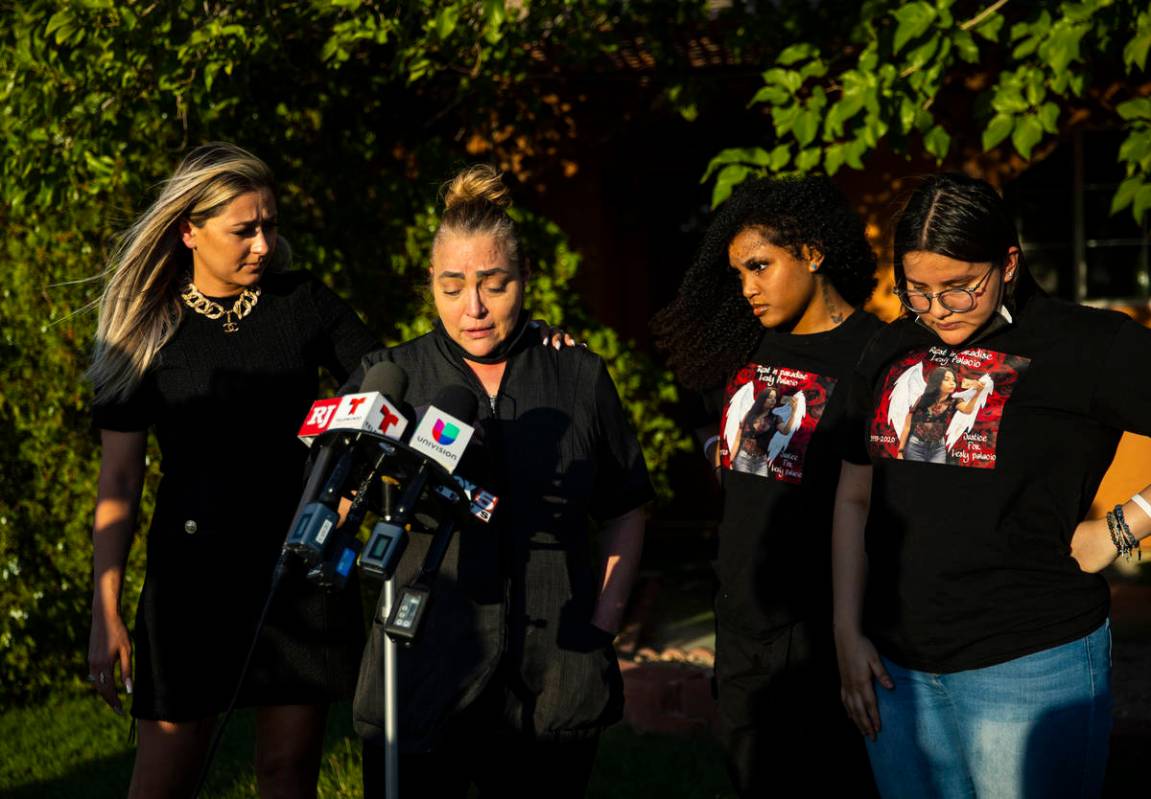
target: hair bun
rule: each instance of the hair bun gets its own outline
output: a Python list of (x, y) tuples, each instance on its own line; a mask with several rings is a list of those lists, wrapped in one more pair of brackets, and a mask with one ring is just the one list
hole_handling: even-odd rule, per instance
[(490, 165), (473, 165), (460, 172), (445, 186), (444, 193), (445, 211), (461, 204), (476, 201), (484, 201), (502, 209), (508, 207), (511, 203), (510, 191), (502, 180), (502, 174)]

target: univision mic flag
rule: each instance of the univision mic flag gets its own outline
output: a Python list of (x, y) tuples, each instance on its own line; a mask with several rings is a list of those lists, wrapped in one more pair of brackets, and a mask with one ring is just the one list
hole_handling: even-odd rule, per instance
[(455, 470), (474, 433), (474, 428), (456, 417), (441, 411), (434, 406), (430, 406), (417, 426), (408, 442), (411, 448), (437, 462), (450, 473)]

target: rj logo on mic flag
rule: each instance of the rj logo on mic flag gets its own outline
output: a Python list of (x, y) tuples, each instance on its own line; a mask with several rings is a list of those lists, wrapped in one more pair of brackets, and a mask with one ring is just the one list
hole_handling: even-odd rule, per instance
[(433, 438), (439, 444), (446, 446), (450, 446), (455, 441), (459, 434), (459, 427), (450, 423), (446, 422), (442, 419), (437, 419), (433, 426)]
[(418, 452), (425, 455), (445, 468), (449, 473), (454, 471), (467, 447), (474, 432), (474, 428), (456, 417), (440, 410), (434, 406), (430, 406), (417, 426), (409, 441), (409, 445)]
[(371, 430), (399, 441), (408, 423), (405, 417), (379, 392), (367, 392), (314, 401), (298, 433), (298, 437), (309, 445), (315, 437), (329, 430)]

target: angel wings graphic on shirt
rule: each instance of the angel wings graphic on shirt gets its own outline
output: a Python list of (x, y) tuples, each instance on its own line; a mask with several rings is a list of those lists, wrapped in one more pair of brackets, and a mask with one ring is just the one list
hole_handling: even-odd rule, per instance
[(753, 382), (749, 381), (742, 386), (733, 395), (728, 405), (723, 435), (729, 451), (734, 452), (740, 429), (747, 414), (755, 402), (755, 387)]
[[(897, 435), (901, 433), (909, 414), (921, 398), (927, 385), (922, 361), (906, 369), (894, 383), (890, 396), (887, 420)], [(953, 398), (962, 406), (976, 396), (975, 402), (965, 412), (957, 407), (949, 423), (945, 438), (945, 444), (948, 451), (967, 433), (973, 428), (978, 413), (982, 410), (995, 386), (989, 374), (984, 374), (978, 380), (982, 388), (971, 388), (954, 394)]]
[(786, 449), (795, 433), (800, 427), (806, 414), (806, 399), (802, 390), (792, 395), (784, 397), (780, 405), (770, 412), (778, 419), (776, 431), (768, 443), (767, 460), (769, 466), (773, 463), (778, 455)]

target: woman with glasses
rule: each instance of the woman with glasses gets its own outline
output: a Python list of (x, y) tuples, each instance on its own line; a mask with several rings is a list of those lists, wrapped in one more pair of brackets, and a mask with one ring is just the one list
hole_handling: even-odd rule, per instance
[(1151, 432), (1151, 332), (1121, 314), (1078, 306), (1046, 297), (1027, 274), (1011, 215), (990, 185), (959, 174), (929, 177), (911, 196), (896, 223), (894, 245), (896, 290), (908, 314), (875, 336), (851, 378), (842, 472), (836, 496), (833, 553), (835, 635), (845, 708), (865, 737), (878, 787), (885, 797), (1097, 796), (1102, 787), (1111, 721), (1109, 591), (1099, 571), (1151, 533), (1151, 487), (1110, 510), (1105, 519), (1084, 520), (1123, 431)]

